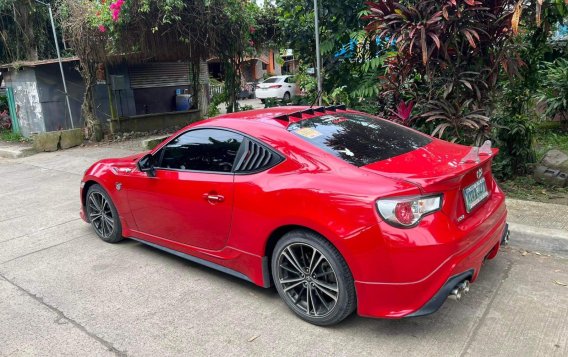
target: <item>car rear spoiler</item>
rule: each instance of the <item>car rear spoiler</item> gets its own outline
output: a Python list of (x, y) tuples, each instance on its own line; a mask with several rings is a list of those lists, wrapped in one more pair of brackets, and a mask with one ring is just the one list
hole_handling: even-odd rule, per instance
[(478, 147), (472, 147), (469, 153), (460, 160), (460, 164), (473, 163), (480, 163), (481, 161), (480, 156), (493, 156), (498, 155), (499, 149), (490, 147), (492, 144), (490, 140), (486, 140), (482, 146)]
[(288, 114), (277, 116), (273, 119), (282, 120), (288, 122), (290, 122), (292, 118), (302, 119), (302, 115), (314, 115), (318, 113), (324, 114), (328, 112), (346, 111), (346, 105), (335, 105), (333, 106), (323, 106), (314, 108), (310, 108)]

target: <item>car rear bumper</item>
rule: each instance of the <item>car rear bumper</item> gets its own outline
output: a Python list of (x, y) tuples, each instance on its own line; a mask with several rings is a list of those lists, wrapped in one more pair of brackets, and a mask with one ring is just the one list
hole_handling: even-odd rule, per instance
[(426, 315), (435, 312), (443, 304), (452, 288), (464, 280), (475, 281), (483, 263), (487, 259), (492, 259), (497, 253), (502, 241), (507, 237), (506, 210), (504, 206), (497, 212), (500, 216), (490, 229), (486, 230), (485, 234), (465, 249), (451, 256), (424, 278), (410, 282), (372, 282), (356, 281), (355, 286), (357, 294), (359, 315), (370, 317), (397, 318)]
[[(469, 270), (462, 273), (452, 276), (432, 298), (423, 306), (417, 311), (404, 317), (415, 317), (428, 315), (437, 311), (444, 303), (453, 290), (461, 283), (467, 280), (470, 282), (476, 272), (473, 270)], [(501, 234), (500, 243), (493, 248), (487, 255), (486, 258), (491, 259), (496, 256), (497, 250), (499, 246), (508, 244), (509, 234), (508, 224), (505, 224), (505, 228)]]
[(256, 98), (260, 99), (273, 98), (279, 98), (283, 97), (283, 93), (285, 92), (280, 89), (262, 89), (258, 88), (255, 90), (255, 94)]

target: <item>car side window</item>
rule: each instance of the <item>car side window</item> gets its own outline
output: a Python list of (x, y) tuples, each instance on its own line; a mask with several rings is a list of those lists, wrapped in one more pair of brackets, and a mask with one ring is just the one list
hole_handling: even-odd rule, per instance
[(243, 136), (233, 132), (217, 129), (195, 129), (187, 132), (179, 136), (170, 142), (163, 148), (159, 168), (216, 172), (231, 172), (238, 151), (243, 140)]
[(286, 83), (295, 83), (295, 81), (294, 77), (287, 77), (286, 79)]

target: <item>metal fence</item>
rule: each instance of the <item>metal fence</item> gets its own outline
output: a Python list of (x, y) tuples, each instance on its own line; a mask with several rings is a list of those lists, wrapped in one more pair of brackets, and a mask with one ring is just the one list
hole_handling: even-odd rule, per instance
[(216, 95), (218, 95), (222, 93), (223, 91), (223, 85), (210, 85), (209, 88), (209, 94), (211, 98)]

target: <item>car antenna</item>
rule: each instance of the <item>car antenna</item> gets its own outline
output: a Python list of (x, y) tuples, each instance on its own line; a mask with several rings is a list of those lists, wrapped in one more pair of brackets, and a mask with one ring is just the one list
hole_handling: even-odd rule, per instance
[(311, 109), (315, 104), (321, 96), (323, 92), (321, 89), (317, 94), (316, 97), (312, 103), (309, 108)]

